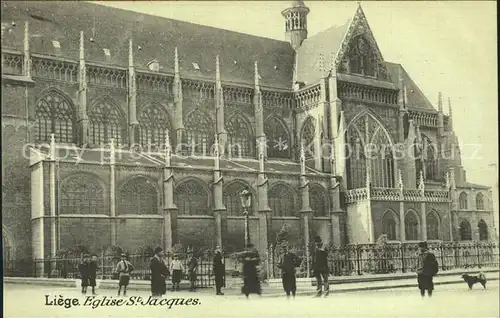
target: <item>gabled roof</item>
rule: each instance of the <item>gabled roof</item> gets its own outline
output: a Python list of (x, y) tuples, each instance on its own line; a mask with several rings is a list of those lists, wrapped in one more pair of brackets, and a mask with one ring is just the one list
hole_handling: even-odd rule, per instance
[[(215, 80), (215, 55), (220, 55), (221, 80), (253, 85), (254, 77), (254, 61), (258, 62), (262, 86), (291, 89), (293, 77), (294, 51), (288, 42), (255, 36), (181, 21), (103, 6), (81, 1), (2, 1), (1, 21), (10, 23), (15, 20), (16, 25), (11, 32), (3, 32), (2, 47), (23, 49), (24, 21), (30, 21), (30, 48), (33, 53), (53, 54), (77, 60), (79, 56), (80, 31), (84, 31), (86, 60), (126, 67), (128, 63), (129, 38), (134, 40), (134, 62), (137, 67), (147, 70), (147, 63), (154, 59), (158, 60), (163, 68), (161, 72), (174, 72), (174, 49), (178, 47), (181, 75), (211, 80)], [(60, 53), (56, 53), (52, 42), (57, 39), (61, 44)], [(106, 59), (103, 51), (104, 47), (111, 50), (111, 57)], [(200, 65), (200, 71), (194, 68), (193, 63)], [(90, 37), (94, 39), (92, 44)]]

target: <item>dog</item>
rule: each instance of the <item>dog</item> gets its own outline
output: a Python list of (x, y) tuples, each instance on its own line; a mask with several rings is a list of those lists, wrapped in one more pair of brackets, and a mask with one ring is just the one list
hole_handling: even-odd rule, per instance
[(465, 274), (462, 275), (462, 277), (469, 287), (469, 290), (472, 290), (473, 285), (477, 283), (479, 283), (484, 287), (482, 288), (486, 289), (486, 281), (487, 283), (486, 277), (481, 271), (477, 276)]

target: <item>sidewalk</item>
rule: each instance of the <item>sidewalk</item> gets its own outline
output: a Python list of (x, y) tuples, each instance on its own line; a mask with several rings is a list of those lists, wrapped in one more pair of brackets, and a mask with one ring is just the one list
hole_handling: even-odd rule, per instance
[[(401, 288), (416, 287), (416, 273), (399, 273), (397, 274), (365, 275), (355, 276), (330, 277), (330, 293), (340, 293), (373, 290), (377, 290)], [(481, 269), (457, 269), (441, 272), (435, 277), (434, 281), (435, 285), (454, 284), (463, 283), (461, 276), (464, 273), (476, 274), (480, 271), (484, 273), (489, 281), (500, 280), (499, 268), (483, 268)], [(55, 286), (75, 288), (79, 285), (79, 280), (71, 279), (43, 278), (4, 277), (4, 283), (25, 284), (48, 286)], [(279, 297), (283, 296), (283, 292), (281, 283), (281, 279), (271, 279), (262, 285), (263, 291), (263, 297)], [(314, 295), (316, 282), (313, 278), (297, 278), (298, 295)], [(225, 295), (241, 295), (241, 278), (235, 278), (226, 280)], [(140, 290), (150, 290), (150, 281), (131, 280), (129, 289)], [(97, 280), (98, 289), (116, 289), (117, 281), (113, 280)], [(200, 288), (196, 291), (200, 292), (213, 294), (215, 288), (211, 288)], [(183, 281), (180, 286), (183, 291), (189, 289), (189, 282)], [(167, 282), (167, 288), (170, 288), (170, 282)]]

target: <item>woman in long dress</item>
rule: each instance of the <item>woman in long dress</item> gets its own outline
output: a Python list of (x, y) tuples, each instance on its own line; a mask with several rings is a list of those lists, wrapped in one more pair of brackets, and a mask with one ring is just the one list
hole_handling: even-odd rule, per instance
[(242, 256), (243, 268), (243, 282), (242, 293), (248, 298), (250, 294), (256, 294), (261, 295), (261, 287), (258, 269), (257, 267), (260, 262), (260, 257), (258, 252), (252, 244), (248, 244), (248, 245)]

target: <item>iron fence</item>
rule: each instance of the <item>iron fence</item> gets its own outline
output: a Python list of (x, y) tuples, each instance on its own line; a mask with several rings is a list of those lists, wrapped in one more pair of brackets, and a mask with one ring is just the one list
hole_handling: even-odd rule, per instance
[[(340, 246), (332, 246), (328, 247), (330, 274), (334, 276), (344, 276), (374, 274), (405, 273), (416, 271), (418, 259), (418, 243), (403, 243), (399, 244), (388, 244), (381, 246), (374, 244), (359, 244)], [(434, 253), (442, 271), (453, 269), (465, 268), (499, 267), (499, 248), (498, 244), (491, 242), (486, 243), (478, 242), (465, 243), (449, 242), (429, 243), (429, 250)], [(311, 277), (313, 248), (311, 248), (309, 260), (305, 258), (306, 250), (292, 249), (303, 261), (297, 271), (297, 277)], [(281, 251), (277, 248), (271, 247), (269, 251), (270, 277), (279, 277), (281, 273), (277, 265)]]

